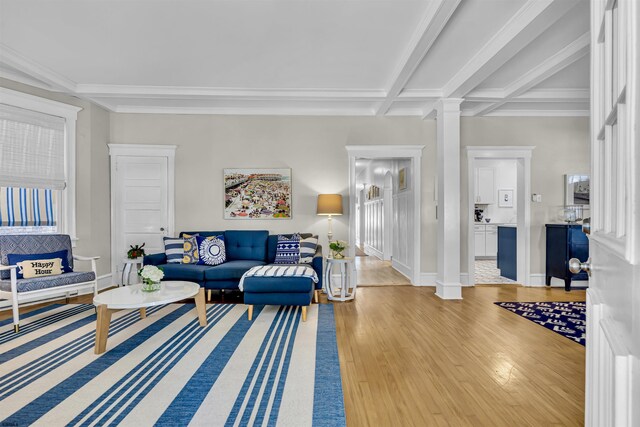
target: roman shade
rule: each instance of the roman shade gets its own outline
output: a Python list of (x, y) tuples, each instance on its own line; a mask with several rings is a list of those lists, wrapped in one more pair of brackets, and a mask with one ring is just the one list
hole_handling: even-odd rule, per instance
[(49, 189), (60, 190), (65, 189), (65, 119), (4, 104), (0, 104), (0, 186), (4, 187)]

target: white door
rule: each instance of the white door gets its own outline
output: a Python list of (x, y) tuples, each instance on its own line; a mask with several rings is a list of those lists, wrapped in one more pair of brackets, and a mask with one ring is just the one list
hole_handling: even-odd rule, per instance
[(633, 0), (591, 0), (592, 69), (591, 110), (591, 145), (592, 161), (591, 198), (592, 216), (590, 241), (591, 277), (587, 294), (587, 310), (586, 426), (640, 426), (640, 214), (637, 207), (640, 202), (639, 170), (640, 124), (639, 22), (640, 2)]
[(114, 220), (115, 230), (114, 234), (115, 240), (112, 247), (114, 267), (112, 271), (116, 272), (114, 282), (119, 283), (123, 266), (122, 261), (131, 245), (140, 245), (145, 244), (144, 249), (147, 254), (164, 252), (163, 237), (168, 235), (170, 231), (169, 218), (169, 200), (168, 157), (129, 156), (120, 155), (111, 158), (115, 163), (111, 170), (116, 170), (113, 179)]

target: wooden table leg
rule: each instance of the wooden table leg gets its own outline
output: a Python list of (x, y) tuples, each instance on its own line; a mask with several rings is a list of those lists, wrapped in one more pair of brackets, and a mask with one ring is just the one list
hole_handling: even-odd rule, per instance
[(144, 307), (139, 309), (140, 317), (142, 319), (146, 318), (146, 307), (145, 309)]
[(201, 327), (207, 326), (206, 310), (205, 293), (204, 288), (200, 288), (199, 293), (194, 297), (198, 316), (199, 322)]
[(97, 322), (96, 327), (95, 350), (94, 349), (95, 354), (103, 354), (106, 350), (106, 346), (110, 323), (112, 311), (108, 309), (106, 305), (97, 305)]

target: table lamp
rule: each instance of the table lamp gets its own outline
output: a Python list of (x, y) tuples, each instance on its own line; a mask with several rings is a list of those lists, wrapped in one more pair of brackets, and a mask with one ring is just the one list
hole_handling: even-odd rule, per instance
[(338, 194), (319, 194), (317, 201), (317, 215), (328, 215), (328, 239), (331, 243), (333, 237), (332, 226), (332, 215), (343, 215), (342, 199), (342, 195)]

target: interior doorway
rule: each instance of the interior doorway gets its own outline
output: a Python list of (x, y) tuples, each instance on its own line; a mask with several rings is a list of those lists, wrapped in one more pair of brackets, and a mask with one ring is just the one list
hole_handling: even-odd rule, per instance
[(534, 147), (524, 147), (467, 147), (468, 169), (468, 219), (467, 246), (468, 284), (493, 283), (491, 284), (514, 283), (530, 284), (530, 169), (531, 153)]
[(423, 146), (346, 146), (349, 157), (349, 175), (350, 179), (349, 192), (349, 212), (353, 212), (349, 220), (349, 256), (363, 255), (356, 258), (356, 267), (363, 271), (358, 271), (358, 282), (363, 285), (365, 281), (374, 284), (420, 284), (420, 210), (421, 154)]

